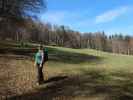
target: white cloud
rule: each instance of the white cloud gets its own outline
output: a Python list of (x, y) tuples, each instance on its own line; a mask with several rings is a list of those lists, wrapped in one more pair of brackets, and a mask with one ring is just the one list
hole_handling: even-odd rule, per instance
[(77, 19), (81, 17), (77, 12), (73, 12), (63, 11), (50, 11), (46, 13), (45, 12), (42, 16), (41, 14), (41, 20), (47, 22), (49, 22), (55, 24), (67, 24), (71, 23), (71, 22), (76, 20)]
[(95, 22), (96, 24), (108, 22), (114, 20), (124, 14), (129, 10), (129, 7), (127, 6), (123, 6), (125, 7), (121, 7), (116, 9), (110, 10), (106, 12), (103, 13), (103, 14), (96, 16)]
[(50, 22), (56, 24), (62, 23), (64, 21), (66, 13), (64, 12), (59, 11), (61, 12), (58, 11), (53, 11), (55, 12), (52, 11), (50, 12), (48, 12), (42, 15), (41, 16), (41, 20), (44, 21)]
[(41, 14), (41, 20), (45, 22), (49, 22), (53, 24), (61, 25), (65, 25), (70, 27), (76, 30), (96, 30), (96, 31), (100, 29), (107, 30), (105, 29), (100, 25), (103, 25), (99, 23), (106, 23), (114, 20), (118, 18), (122, 15), (127, 14), (128, 11), (130, 11), (131, 6), (122, 6), (124, 7), (119, 7), (119, 8), (107, 11), (102, 14), (101, 14), (97, 16), (90, 16), (90, 13), (86, 11), (78, 12), (80, 11), (70, 11), (64, 10), (66, 11), (62, 10), (52, 10), (47, 12), (43, 14)]

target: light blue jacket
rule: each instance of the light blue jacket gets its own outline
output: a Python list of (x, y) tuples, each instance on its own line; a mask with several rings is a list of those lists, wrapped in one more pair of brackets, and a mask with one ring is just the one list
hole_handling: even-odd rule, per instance
[(43, 62), (44, 54), (40, 52), (37, 52), (35, 55), (35, 62), (38, 64), (42, 64)]

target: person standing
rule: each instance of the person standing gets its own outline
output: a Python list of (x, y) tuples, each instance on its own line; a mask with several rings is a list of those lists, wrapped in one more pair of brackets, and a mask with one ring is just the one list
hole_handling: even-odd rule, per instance
[(43, 83), (44, 80), (43, 75), (43, 71), (44, 57), (45, 59), (44, 55), (43, 46), (40, 46), (38, 49), (38, 51), (35, 55), (35, 61), (34, 65), (37, 67), (37, 77), (38, 83), (39, 85)]

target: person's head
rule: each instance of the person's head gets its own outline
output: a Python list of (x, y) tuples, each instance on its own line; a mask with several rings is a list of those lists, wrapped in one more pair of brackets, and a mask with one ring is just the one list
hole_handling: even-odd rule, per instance
[(43, 46), (41, 44), (38, 48), (38, 51), (43, 51)]

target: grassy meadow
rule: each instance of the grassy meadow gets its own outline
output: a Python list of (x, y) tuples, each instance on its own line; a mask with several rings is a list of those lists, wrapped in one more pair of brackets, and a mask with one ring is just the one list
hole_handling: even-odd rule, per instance
[(34, 52), (37, 51), (33, 49), (36, 47), (21, 48), (15, 45), (13, 46), (4, 46), (6, 47), (1, 46), (0, 51), (0, 98), (3, 100), (7, 99), (8, 100), (133, 100), (133, 56), (121, 55), (109, 53), (88, 49), (73, 49), (60, 47), (56, 47), (48, 46), (49, 54), (49, 60), (44, 66), (43, 73), (44, 71), (44, 80), (45, 78), (44, 84), (38, 86), (36, 83), (36, 75), (37, 73), (36, 68), (34, 65)]

